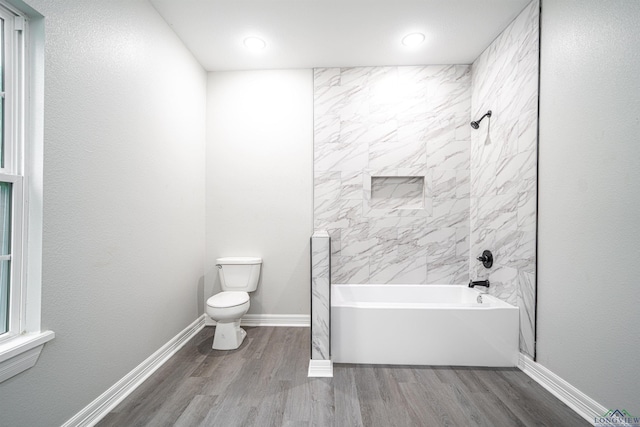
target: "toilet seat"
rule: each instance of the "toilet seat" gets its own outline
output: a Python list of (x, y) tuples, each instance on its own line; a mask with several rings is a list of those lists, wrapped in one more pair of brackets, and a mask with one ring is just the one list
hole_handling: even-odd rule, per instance
[(239, 291), (223, 291), (211, 297), (207, 301), (207, 306), (214, 308), (228, 308), (237, 306), (242, 305), (250, 301), (249, 295), (247, 292)]

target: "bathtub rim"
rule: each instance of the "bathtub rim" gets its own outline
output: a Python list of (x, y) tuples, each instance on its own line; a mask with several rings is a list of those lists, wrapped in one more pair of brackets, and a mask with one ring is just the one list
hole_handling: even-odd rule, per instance
[[(451, 309), (451, 308), (488, 310), (493, 309), (514, 309), (518, 310), (518, 307), (490, 294), (474, 288), (469, 288), (468, 285), (451, 284), (331, 284), (331, 307), (345, 307), (369, 309), (380, 308), (433, 309)], [(436, 287), (440, 289), (455, 289), (458, 291), (471, 293), (474, 299), (478, 295), (482, 295), (482, 299), (487, 299), (488, 303), (479, 304), (477, 303), (440, 303), (418, 302), (387, 302), (381, 301), (371, 302), (367, 302), (348, 300), (344, 300), (338, 289), (345, 288), (359, 288), (362, 290), (367, 287), (380, 289), (383, 288), (391, 290), (398, 287), (423, 290)]]

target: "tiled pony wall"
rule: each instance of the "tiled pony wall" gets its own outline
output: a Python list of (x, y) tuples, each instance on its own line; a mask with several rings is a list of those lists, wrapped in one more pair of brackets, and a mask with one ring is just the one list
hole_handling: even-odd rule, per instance
[[(536, 236), (537, 141), (539, 44), (539, 3), (534, 0), (472, 65), (472, 117), (480, 116), (490, 109), (494, 112), (489, 123), (482, 122), (480, 129), (471, 133), (471, 240), (470, 275), (481, 279), (489, 278), (491, 285), (489, 292), (520, 308), (520, 344), (522, 352), (533, 355), (534, 343)], [(485, 248), (494, 251), (495, 262), (492, 270), (486, 270), (475, 259)]]
[[(328, 230), (331, 237), (331, 274), (333, 283), (465, 284), (471, 279), (484, 279), (488, 273), (475, 258), (485, 249), (494, 251), (495, 263), (489, 277), (492, 282), (490, 292), (522, 308), (522, 350), (532, 355), (535, 269), (535, 218), (538, 46), (538, 4), (536, 0), (522, 12), (473, 65), (449, 65), (394, 67), (326, 68), (314, 69), (314, 228)], [(489, 109), (493, 111), (492, 119), (483, 121), (479, 130), (472, 130), (468, 123)]]

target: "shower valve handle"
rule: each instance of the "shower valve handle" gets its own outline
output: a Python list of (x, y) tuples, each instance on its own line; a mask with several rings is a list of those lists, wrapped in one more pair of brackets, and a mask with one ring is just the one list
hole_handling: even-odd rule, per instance
[(491, 268), (493, 264), (493, 256), (490, 250), (484, 250), (481, 256), (477, 257), (477, 260), (483, 263), (484, 268)]

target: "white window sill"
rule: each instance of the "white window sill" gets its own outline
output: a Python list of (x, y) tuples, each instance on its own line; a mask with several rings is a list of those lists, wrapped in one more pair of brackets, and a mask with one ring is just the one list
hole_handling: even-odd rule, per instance
[(56, 335), (51, 331), (43, 331), (45, 332), (32, 333), (21, 335), (0, 344), (0, 383), (34, 366), (45, 343), (53, 339)]

